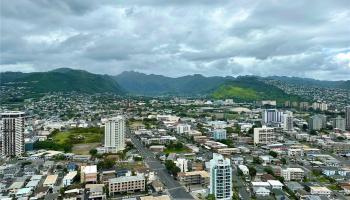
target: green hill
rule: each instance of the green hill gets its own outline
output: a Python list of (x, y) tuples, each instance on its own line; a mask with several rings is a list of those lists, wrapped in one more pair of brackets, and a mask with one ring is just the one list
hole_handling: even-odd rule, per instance
[(110, 92), (119, 94), (123, 94), (124, 92), (118, 84), (117, 82), (107, 75), (103, 75), (93, 74), (86, 71), (80, 70), (76, 70), (65, 68), (62, 68), (47, 72), (22, 73), (16, 72), (6, 72), (0, 74), (0, 85), (6, 85), (11, 84), (13, 85), (25, 87), (33, 93), (54, 92), (70, 92), (74, 91), (88, 93), (97, 93)]
[(271, 99), (281, 102), (288, 100), (300, 100), (300, 97), (292, 95), (287, 94), (282, 90), (274, 86), (266, 84), (257, 77), (246, 76), (244, 77), (239, 77), (236, 79), (227, 81), (217, 89), (210, 94), (214, 98), (218, 99), (231, 98), (237, 101), (251, 101)]

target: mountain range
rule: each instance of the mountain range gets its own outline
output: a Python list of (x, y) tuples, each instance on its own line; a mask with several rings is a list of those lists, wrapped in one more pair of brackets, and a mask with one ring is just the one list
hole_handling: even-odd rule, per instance
[(78, 70), (67, 68), (60, 68), (55, 70), (44, 72), (23, 73), (19, 72), (6, 72), (0, 73), (0, 86), (12, 85), (25, 87), (33, 93), (58, 92), (69, 92), (74, 91), (88, 93), (102, 93), (107, 92), (122, 95), (164, 96), (205, 96), (219, 99), (226, 98), (232, 98), (238, 101), (249, 101), (265, 99), (276, 99), (280, 101), (296, 99), (301, 99), (298, 96), (286, 94), (283, 90), (275, 86), (267, 84), (265, 80), (272, 79), (281, 81), (288, 84), (321, 87), (348, 89), (350, 90), (350, 81), (324, 81), (293, 77), (274, 76), (265, 78), (254, 76), (240, 76), (235, 78), (230, 76), (222, 77), (217, 76), (207, 77), (197, 74), (174, 78), (152, 74), (149, 75), (142, 73), (131, 71), (127, 71), (115, 76), (95, 74), (82, 70)]

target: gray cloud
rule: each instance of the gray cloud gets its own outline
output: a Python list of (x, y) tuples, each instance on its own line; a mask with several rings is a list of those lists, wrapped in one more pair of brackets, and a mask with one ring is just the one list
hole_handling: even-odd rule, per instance
[(252, 74), (265, 76), (276, 75), (299, 76), (334, 80), (350, 78), (350, 2), (346, 0), (336, 0), (314, 1), (310, 0), (294, 1), (255, 0), (213, 1), (155, 1), (97, 1), (69, 0), (64, 1), (32, 0), (20, 0), (16, 1), (1, 1), (0, 42), (1, 52), (0, 71), (45, 71), (60, 67), (69, 67), (83, 69), (96, 73), (117, 74), (126, 70), (134, 70), (147, 73), (161, 74), (175, 77), (189, 74), (200, 73), (208, 76), (217, 75), (223, 76)]

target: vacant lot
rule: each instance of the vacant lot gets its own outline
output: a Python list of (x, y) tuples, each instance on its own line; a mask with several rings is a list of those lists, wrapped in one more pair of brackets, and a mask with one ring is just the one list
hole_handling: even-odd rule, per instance
[(72, 153), (80, 155), (88, 155), (90, 150), (95, 148), (101, 145), (99, 144), (101, 143), (87, 143), (85, 144), (75, 144), (72, 149)]
[(42, 149), (59, 150), (67, 152), (71, 152), (72, 151), (78, 154), (88, 154), (89, 150), (96, 147), (101, 143), (103, 139), (104, 133), (103, 129), (95, 127), (97, 128), (75, 128), (65, 131), (57, 131), (53, 134), (49, 136), (48, 140), (42, 142), (38, 142), (34, 145), (36, 149)]

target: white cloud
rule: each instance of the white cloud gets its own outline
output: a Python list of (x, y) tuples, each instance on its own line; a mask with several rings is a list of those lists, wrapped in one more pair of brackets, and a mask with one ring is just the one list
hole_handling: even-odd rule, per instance
[(0, 6), (1, 26), (0, 25), (1, 68), (17, 71), (44, 71), (59, 67), (76, 67), (96, 73), (116, 74), (126, 70), (136, 70), (142, 72), (175, 76), (198, 73), (206, 75), (238, 75), (251, 74), (267, 76), (272, 75), (298, 76), (325, 79), (349, 79), (349, 69), (350, 29), (348, 29), (350, 8), (349, 0), (326, 0), (315, 3), (307, 0), (295, 1), (255, 0), (211, 1), (207, 0), (195, 1), (140, 1), (136, 0), (120, 2), (111, 0), (95, 1), (63, 0), (56, 2), (20, 0), (10, 1)]

